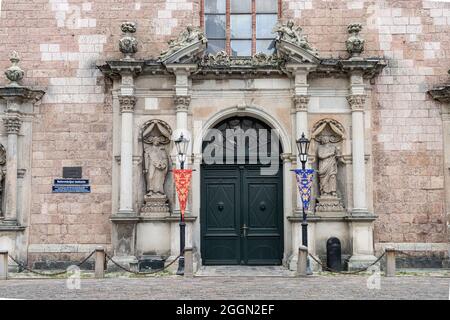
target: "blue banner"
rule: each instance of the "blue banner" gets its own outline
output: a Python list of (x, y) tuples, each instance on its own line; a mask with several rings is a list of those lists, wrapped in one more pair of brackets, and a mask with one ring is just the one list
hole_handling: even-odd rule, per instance
[(90, 193), (91, 191), (91, 187), (89, 186), (79, 186), (73, 185), (71, 186), (52, 186), (52, 192), (55, 193)]
[(296, 175), (296, 178), (299, 190), (302, 203), (305, 210), (305, 211), (308, 210), (311, 196), (311, 188), (314, 174), (314, 170), (312, 169), (296, 169), (292, 171), (294, 171)]

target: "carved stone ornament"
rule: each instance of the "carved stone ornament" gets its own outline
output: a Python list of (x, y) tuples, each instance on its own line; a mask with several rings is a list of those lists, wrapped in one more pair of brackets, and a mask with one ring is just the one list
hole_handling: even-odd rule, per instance
[(118, 96), (119, 101), (121, 110), (122, 113), (129, 112), (133, 112), (135, 107), (136, 101), (136, 97), (133, 96), (121, 95), (122, 96)]
[(164, 190), (164, 185), (169, 167), (169, 158), (167, 149), (171, 139), (172, 131), (167, 123), (158, 119), (152, 119), (144, 124), (141, 131), (141, 137), (143, 149), (143, 170), (145, 185), (144, 205), (141, 210), (141, 215), (146, 216), (166, 215), (169, 210), (168, 199)]
[(310, 100), (310, 96), (308, 95), (295, 95), (293, 98), (294, 108), (294, 112), (303, 111), (307, 111), (308, 105)]
[(295, 55), (295, 48), (301, 48), (308, 55), (301, 57), (305, 60), (307, 60), (310, 62), (317, 62), (315, 61), (318, 57), (318, 51), (310, 45), (306, 36), (303, 35), (302, 29), (300, 26), (296, 26), (292, 20), (288, 20), (285, 24), (277, 23), (273, 30), (273, 32), (278, 34), (276, 39), (277, 47), (278, 51), (283, 55)]
[(16, 112), (8, 114), (6, 117), (3, 118), (4, 125), (7, 133), (10, 134), (18, 134), (20, 130), (22, 122), (22, 120), (19, 113)]
[(19, 67), (18, 63), (20, 62), (20, 58), (17, 52), (13, 51), (10, 56), (10, 60), (12, 64), (5, 72), (5, 74), (7, 78), (10, 82), (9, 86), (19, 86), (18, 82), (22, 80), (24, 76), (24, 71)]
[(133, 55), (138, 51), (138, 42), (134, 36), (133, 35), (136, 31), (136, 24), (133, 22), (125, 22), (121, 24), (121, 29), (124, 34), (122, 38), (119, 41), (119, 48), (121, 52), (125, 55), (125, 59), (130, 60), (128, 59), (132, 59)]
[(321, 212), (342, 212), (344, 209), (341, 200), (338, 196), (337, 186), (338, 168), (338, 162), (342, 161), (341, 152), (339, 144), (344, 138), (345, 134), (344, 128), (340, 123), (333, 119), (323, 119), (314, 125), (312, 134), (312, 138), (318, 143), (316, 152), (317, 154), (317, 172), (319, 180), (319, 196), (316, 205), (316, 211)]
[(350, 107), (352, 111), (363, 111), (366, 99), (366, 95), (351, 95), (347, 97)]
[(187, 111), (189, 107), (191, 100), (191, 96), (187, 95), (186, 96), (182, 95), (176, 95), (178, 96), (174, 96), (174, 103), (177, 111)]
[(285, 61), (276, 55), (270, 55), (263, 53), (258, 53), (254, 55), (250, 58), (234, 57), (230, 57), (225, 51), (220, 51), (214, 54), (209, 53), (203, 56), (199, 63), (202, 68), (216, 68), (249, 67), (264, 67), (279, 68)]
[(1, 143), (0, 146), (0, 166), (4, 166), (6, 163), (6, 151), (3, 145)]
[(3, 192), (3, 181), (5, 180), (6, 170), (4, 170), (4, 166), (6, 165), (6, 151), (3, 145), (1, 143), (0, 146), (0, 216), (2, 215), (2, 211), (1, 209), (3, 205), (2, 206)]
[(316, 142), (320, 142), (321, 137), (319, 136), (326, 130), (328, 130), (327, 134), (329, 137), (331, 143), (337, 143), (341, 141), (345, 138), (345, 130), (341, 123), (333, 119), (328, 118), (322, 119), (315, 124), (312, 129), (312, 137)]
[(195, 59), (199, 53), (202, 53), (206, 47), (207, 40), (203, 32), (200, 28), (191, 26), (187, 26), (185, 30), (176, 38), (168, 41), (169, 48), (161, 53), (158, 59), (160, 61), (166, 63), (184, 62), (186, 61)]
[(351, 54), (352, 57), (359, 57), (360, 55), (364, 50), (364, 48), (365, 40), (360, 37), (359, 34), (362, 29), (362, 25), (358, 23), (359, 24), (350, 24), (348, 27), (348, 31), (350, 35), (350, 36), (346, 42), (347, 51)]

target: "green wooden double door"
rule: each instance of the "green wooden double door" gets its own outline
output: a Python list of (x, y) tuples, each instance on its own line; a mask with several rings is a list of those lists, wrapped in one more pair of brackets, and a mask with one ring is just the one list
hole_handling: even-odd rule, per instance
[(203, 165), (201, 172), (201, 249), (203, 265), (235, 265), (239, 264), (258, 265), (278, 265), (282, 263), (283, 245), (283, 220), (282, 175), (281, 166), (276, 175), (266, 176), (261, 175), (260, 165)]

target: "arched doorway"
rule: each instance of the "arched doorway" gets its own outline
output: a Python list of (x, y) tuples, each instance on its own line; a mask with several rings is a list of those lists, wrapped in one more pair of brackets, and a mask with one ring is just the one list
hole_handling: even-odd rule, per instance
[(201, 251), (203, 264), (208, 265), (242, 264), (255, 265), (278, 265), (282, 263), (283, 251), (283, 179), (282, 164), (280, 160), (281, 144), (275, 131), (261, 120), (246, 116), (234, 116), (218, 122), (212, 131), (205, 136), (202, 147), (203, 153), (203, 162), (201, 166)]

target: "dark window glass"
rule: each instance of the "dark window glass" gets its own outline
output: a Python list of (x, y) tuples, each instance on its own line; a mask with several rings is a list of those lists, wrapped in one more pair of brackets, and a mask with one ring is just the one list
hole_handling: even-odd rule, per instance
[(231, 40), (230, 44), (231, 48), (232, 56), (251, 56), (252, 42), (251, 40)]
[(208, 40), (208, 43), (207, 52), (212, 54), (225, 50), (226, 44), (226, 40), (224, 39), (222, 40)]
[(255, 0), (256, 2), (256, 13), (277, 13), (278, 9), (278, 1), (276, 0)]
[(231, 13), (251, 13), (252, 11), (252, 0), (230, 0), (230, 9)]
[(226, 34), (226, 28), (225, 15), (206, 15), (205, 18), (205, 28), (206, 34), (208, 38), (224, 38), (225, 40)]
[(225, 14), (226, 12), (226, 0), (205, 0), (205, 12), (206, 14), (211, 13), (218, 13)]
[(275, 41), (273, 40), (257, 40), (256, 43), (256, 51), (257, 53), (262, 52), (262, 53), (271, 54), (274, 52), (275, 46)]
[(239, 38), (246, 38), (251, 39), (252, 37), (252, 17), (253, 16), (245, 14), (247, 15), (231, 15), (230, 20), (230, 25), (231, 37), (232, 39)]
[(274, 27), (277, 22), (277, 15), (275, 14), (257, 14), (256, 17), (256, 38), (275, 38), (275, 34), (273, 33), (272, 32)]

